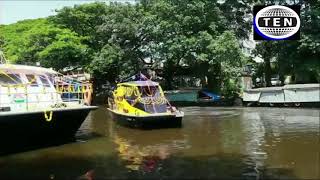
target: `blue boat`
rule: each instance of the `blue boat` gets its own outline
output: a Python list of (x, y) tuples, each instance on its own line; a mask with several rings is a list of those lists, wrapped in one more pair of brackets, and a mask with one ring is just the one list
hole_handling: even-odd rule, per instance
[(195, 103), (209, 102), (213, 103), (217, 103), (222, 101), (223, 97), (218, 94), (213, 92), (209, 90), (203, 89), (186, 89), (182, 90), (178, 90), (168, 91), (164, 91), (165, 95), (169, 101), (174, 103), (175, 102)]
[(220, 102), (222, 98), (221, 96), (215, 93), (208, 90), (202, 90), (198, 91), (198, 101), (204, 101), (209, 102), (207, 101), (214, 102)]

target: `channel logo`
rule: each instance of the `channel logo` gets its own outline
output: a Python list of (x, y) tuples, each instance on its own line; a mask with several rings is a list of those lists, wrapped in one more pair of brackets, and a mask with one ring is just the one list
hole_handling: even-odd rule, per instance
[(272, 5), (270, 6), (254, 6), (254, 19), (253, 23), (254, 27), (254, 39), (257, 40), (296, 40), (300, 39), (300, 6), (290, 6)]

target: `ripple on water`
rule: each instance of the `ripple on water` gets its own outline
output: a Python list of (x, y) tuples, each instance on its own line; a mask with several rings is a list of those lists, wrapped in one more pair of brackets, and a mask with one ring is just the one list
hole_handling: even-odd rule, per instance
[(218, 110), (220, 109), (214, 110), (212, 108), (204, 107), (193, 107), (191, 108), (182, 108), (182, 111), (184, 111), (185, 115), (190, 117), (195, 116), (213, 117), (218, 118), (226, 118), (235, 116), (239, 116), (240, 114), (241, 113), (236, 110), (232, 109)]
[(113, 122), (103, 107), (91, 114), (77, 133), (77, 140), (82, 142), (59, 145), (61, 146), (40, 149), (27, 153), (22, 153), (0, 158), (0, 173), (2, 179), (18, 179), (22, 173), (26, 179), (46, 179), (51, 176), (60, 179), (72, 179), (72, 177), (87, 177), (82, 174), (93, 176), (98, 179), (112, 178), (116, 179), (135, 178), (147, 179), (156, 178), (165, 178), (178, 179), (188, 177), (193, 178), (230, 179), (236, 177), (242, 179), (317, 179), (319, 170), (319, 163), (315, 157), (318, 153), (319, 131), (319, 110), (276, 108), (233, 108), (211, 107), (187, 107), (181, 108), (185, 113), (182, 127), (174, 129), (141, 130), (122, 127)]

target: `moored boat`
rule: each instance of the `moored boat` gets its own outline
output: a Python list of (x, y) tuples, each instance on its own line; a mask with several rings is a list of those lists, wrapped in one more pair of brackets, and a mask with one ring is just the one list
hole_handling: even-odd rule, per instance
[(154, 82), (148, 79), (140, 80), (125, 82), (117, 84), (116, 89), (112, 93), (112, 97), (108, 99), (108, 109), (111, 113), (113, 119), (119, 123), (125, 125), (133, 127), (152, 127), (175, 126), (181, 126), (181, 122), (184, 115), (184, 113), (176, 108), (170, 105), (169, 101), (165, 97), (161, 87), (158, 82)]
[[(84, 83), (68, 78), (64, 77), (54, 70), (40, 67), (6, 64), (0, 64), (0, 135), (1, 143), (14, 146), (23, 144), (28, 145), (38, 142), (49, 142), (62, 139), (72, 138), (75, 134), (91, 110), (98, 108), (90, 105), (90, 99), (92, 88), (89, 83)], [(5, 149), (1, 148), (0, 153)]]

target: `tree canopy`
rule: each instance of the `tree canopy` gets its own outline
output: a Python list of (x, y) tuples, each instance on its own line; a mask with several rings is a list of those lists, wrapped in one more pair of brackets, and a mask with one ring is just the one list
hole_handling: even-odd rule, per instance
[[(237, 89), (236, 82), (241, 73), (241, 69), (249, 59), (241, 51), (241, 41), (248, 39), (251, 29), (251, 7), (257, 1), (251, 0), (227, 0), (223, 1), (201, 0), (197, 1), (189, 0), (143, 0), (135, 4), (121, 3), (112, 3), (108, 4), (100, 2), (65, 7), (57, 11), (56, 15), (42, 19), (20, 21), (14, 24), (0, 26), (0, 47), (4, 50), (7, 57), (14, 63), (29, 63), (40, 62), (43, 66), (61, 69), (66, 66), (75, 65), (83, 66), (93, 74), (96, 81), (102, 83), (107, 80), (113, 82), (118, 78), (122, 78), (137, 72), (146, 67), (154, 69), (161, 69), (160, 75), (164, 78), (165, 86), (168, 90), (174, 88), (172, 83), (175, 76), (184, 75), (194, 76), (202, 79), (202, 83), (205, 87), (219, 91), (233, 92)], [(302, 24), (301, 41), (284, 41), (272, 42), (266, 41), (258, 44), (255, 53), (262, 56), (268, 65), (272, 59), (276, 59), (276, 67), (266, 66), (263, 70), (270, 80), (271, 72), (277, 71), (281, 75), (293, 74), (297, 76), (307, 70), (315, 80), (319, 82), (319, 68), (320, 38), (318, 31), (320, 24), (319, 18), (320, 8), (319, 1), (295, 2), (289, 2), (302, 4), (301, 14)], [(286, 3), (290, 1), (259, 1), (259, 3)]]
[(83, 38), (79, 36), (74, 32), (68, 29), (59, 28), (50, 23), (45, 19), (38, 19), (36, 20), (30, 20), (22, 21), (18, 23), (2, 27), (1, 29), (3, 42), (3, 47), (8, 60), (14, 63), (33, 64), (31, 63), (40, 62), (44, 66), (59, 69), (69, 65), (80, 64), (85, 60), (86, 49), (87, 49), (86, 45), (82, 44)]
[(264, 72), (266, 76), (267, 85), (270, 86), (271, 70), (270, 63), (271, 59), (275, 59), (276, 63), (275, 69), (276, 73), (280, 75), (283, 83), (284, 79), (284, 75), (290, 75), (294, 77), (294, 82), (299, 83), (313, 83), (320, 82), (320, 63), (319, 59), (320, 55), (320, 36), (318, 32), (320, 27), (320, 1), (291, 1), (274, 0), (270, 1), (266, 1), (265, 4), (274, 3), (282, 3), (290, 5), (301, 5), (301, 30), (300, 28), (301, 39), (297, 41), (265, 41), (258, 44), (256, 50), (256, 54), (260, 54), (265, 61)]

